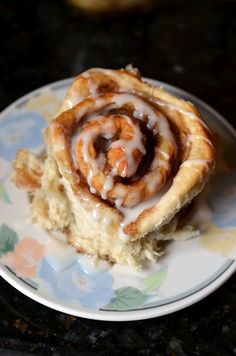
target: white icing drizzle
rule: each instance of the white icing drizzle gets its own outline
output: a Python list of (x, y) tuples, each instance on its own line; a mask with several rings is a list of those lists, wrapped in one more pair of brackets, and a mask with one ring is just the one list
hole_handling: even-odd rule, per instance
[(159, 159), (158, 162), (158, 166), (161, 167), (163, 167), (166, 171), (168, 168), (168, 161), (161, 159)]
[(175, 104), (170, 104), (161, 99), (157, 99), (153, 98), (152, 100), (160, 106), (168, 108), (168, 109), (176, 111), (182, 114), (187, 116), (192, 120), (194, 120), (200, 122), (209, 133), (209, 129), (208, 127), (202, 119), (200, 118), (194, 113), (193, 112), (182, 109), (181, 107)]
[[(87, 71), (88, 72), (83, 73), (82, 77), (84, 77), (91, 81), (89, 83), (91, 87), (90, 91), (93, 96), (97, 93), (97, 85), (91, 78), (89, 74), (98, 71), (110, 77), (116, 78), (118, 83), (120, 83), (121, 79), (120, 75), (116, 71), (107, 69), (99, 68), (92, 68)], [(165, 101), (161, 99), (155, 99), (153, 96), (152, 100), (158, 104), (160, 106), (164, 106), (172, 110), (178, 111), (179, 112), (184, 115), (187, 115), (190, 119), (199, 121), (205, 128), (208, 132), (210, 130), (209, 129), (205, 122), (194, 113), (183, 109), (179, 106), (175, 104), (170, 104)], [(71, 108), (73, 106), (84, 99), (84, 98), (75, 94), (74, 93), (75, 99), (72, 99), (72, 104)], [(142, 119), (144, 114), (140, 110), (136, 109), (135, 110), (133, 114), (136, 118), (141, 119)], [(130, 89), (129, 86), (125, 89), (130, 93), (135, 93), (135, 90), (131, 88)], [(125, 77), (121, 78), (126, 82), (127, 82), (127, 78)], [(137, 91), (136, 94), (144, 95), (143, 94), (143, 93)]]
[[(164, 187), (158, 192), (150, 198), (146, 200), (141, 202), (137, 205), (130, 208), (126, 207), (120, 207), (120, 209), (119, 209), (123, 215), (123, 219), (121, 225), (122, 230), (123, 232), (123, 228), (130, 224), (132, 222), (136, 221), (139, 215), (147, 209), (152, 208), (154, 207), (165, 194), (169, 189), (171, 185), (173, 180), (169, 179), (166, 183)], [(127, 236), (129, 235), (124, 234)]]
[(87, 177), (87, 182), (90, 187), (92, 186), (92, 181), (93, 175), (91, 170), (90, 170)]
[(118, 198), (115, 200), (115, 204), (118, 209), (122, 206), (123, 202), (123, 198)]
[(162, 156), (163, 154), (163, 156), (167, 161), (170, 157), (170, 155), (166, 152), (162, 150), (158, 147), (156, 147), (155, 150), (158, 151)]
[[(137, 220), (138, 216), (142, 213), (147, 209), (152, 208), (156, 206), (160, 200), (162, 200), (172, 184), (173, 180), (169, 179), (161, 190), (153, 196), (147, 200), (139, 203), (139, 204), (130, 208), (121, 207), (118, 209), (122, 212), (123, 216), (123, 220), (122, 221), (119, 235), (122, 239), (126, 240), (130, 237), (128, 235), (124, 233), (123, 229), (128, 225), (133, 222)], [(205, 165), (208, 170), (209, 168), (209, 163), (212, 161), (200, 159), (195, 159), (197, 160), (187, 160), (181, 164), (181, 166), (192, 167), (196, 168), (200, 173), (201, 173), (197, 166), (204, 165)]]
[[(87, 98), (87, 94), (86, 96), (79, 94), (79, 92), (77, 88), (76, 90), (72, 87), (69, 94), (70, 95), (66, 100), (66, 104), (68, 108), (69, 109), (70, 109), (81, 102)], [(80, 75), (80, 78), (84, 78), (87, 79), (87, 84), (89, 88), (90, 94), (90, 96), (94, 96), (98, 93), (97, 92), (98, 87), (96, 83), (91, 77), (89, 74), (90, 71), (87, 71)]]
[(100, 208), (101, 204), (99, 203), (97, 203), (94, 208), (92, 212), (94, 222), (95, 221), (99, 221), (101, 217)]
[(147, 187), (149, 191), (155, 191), (156, 187), (160, 184), (161, 179), (161, 175), (159, 174), (157, 175), (145, 175), (143, 178), (146, 183)]
[(90, 187), (90, 191), (92, 194), (96, 194), (97, 192), (95, 188), (91, 186)]
[(110, 174), (107, 178), (104, 184), (103, 188), (101, 192), (101, 195), (102, 199), (106, 200), (107, 199), (107, 195), (109, 191), (113, 189), (114, 185), (114, 178), (112, 174)]
[[(116, 133), (116, 127), (113, 121), (117, 115), (110, 115), (107, 121), (102, 120), (110, 110), (120, 108), (129, 102), (133, 107), (133, 116), (143, 120), (145, 118), (147, 121), (147, 128), (158, 131), (159, 135), (168, 140), (169, 144), (176, 145), (167, 120), (162, 114), (158, 114), (153, 108), (140, 97), (132, 94), (114, 94), (111, 103), (107, 103), (102, 96), (96, 98), (96, 102), (97, 112), (90, 114), (86, 122), (98, 121), (98, 125), (90, 126), (89, 129), (79, 129), (72, 139), (72, 143), (71, 147), (75, 165), (77, 166), (76, 157), (76, 146), (79, 137), (83, 141), (82, 152), (84, 161), (88, 163), (89, 169), (87, 177), (87, 182), (90, 188), (90, 191), (95, 193), (95, 189), (93, 185), (93, 178), (101, 172), (105, 165), (105, 154), (100, 151), (96, 159), (92, 158), (89, 152), (89, 147), (90, 143), (95, 141), (98, 135), (110, 140)], [(109, 150), (119, 148), (124, 152), (124, 156), (115, 162), (113, 167), (106, 179), (100, 194), (102, 199), (107, 200), (109, 192), (113, 189), (115, 184), (114, 177), (118, 175), (119, 169), (119, 165), (125, 160), (123, 171), (119, 173), (123, 178), (130, 177), (135, 174), (138, 164), (134, 157), (134, 151), (137, 150), (144, 155), (147, 153), (143, 144), (143, 135), (141, 131), (127, 115), (118, 115), (126, 120), (126, 124), (130, 126), (132, 134), (132, 139), (119, 139), (109, 145)], [(156, 171), (156, 176), (155, 183), (149, 183), (149, 187), (154, 187), (161, 178)], [(123, 196), (118, 196), (117, 204), (123, 203)], [(159, 165), (168, 170), (168, 162)], [(152, 163), (154, 167), (159, 168), (155, 158)], [(84, 114), (80, 112), (77, 118), (78, 122)], [(162, 151), (164, 158), (170, 155)], [(133, 201), (138, 203), (138, 198), (133, 197)], [(99, 126), (99, 119), (101, 123)]]
[(88, 195), (82, 194), (81, 197), (83, 201), (84, 202), (88, 203), (90, 199)]
[(90, 71), (88, 71), (84, 72), (81, 76), (83, 78), (87, 79), (87, 84), (89, 88), (90, 94), (90, 96), (96, 96), (97, 94), (98, 85), (97, 84), (95, 81), (89, 74)]
[[(118, 171), (119, 165), (123, 160), (123, 158), (119, 160), (117, 160), (115, 165), (112, 169), (109, 175), (108, 175), (102, 190), (101, 192), (101, 196), (103, 200), (107, 199), (107, 193), (114, 188), (114, 177), (118, 175)], [(126, 195), (126, 191), (124, 196), (121, 195), (118, 197), (122, 198)], [(124, 177), (123, 173), (125, 173), (126, 172), (122, 172), (122, 177)]]
[(194, 168), (202, 177), (203, 173), (198, 166), (200, 166), (204, 165), (207, 171), (209, 170), (209, 163), (212, 161), (201, 159), (194, 159), (190, 160), (187, 160), (180, 165), (180, 167), (185, 167)]
[(117, 184), (115, 189), (116, 193), (120, 198), (124, 198), (126, 194), (126, 190), (124, 188), (121, 184)]
[(214, 147), (211, 141), (206, 137), (201, 135), (197, 135), (191, 134), (193, 135), (189, 135), (187, 136), (186, 145), (189, 146), (192, 141), (196, 139), (202, 140), (206, 142), (212, 147), (214, 148)]
[(102, 212), (102, 205), (101, 203), (97, 203), (93, 209), (92, 212), (92, 216), (94, 221), (96, 222), (100, 221), (99, 222), (103, 224), (103, 225), (106, 229), (110, 226), (112, 222), (109, 216), (105, 215), (106, 216), (102, 216), (105, 214)]
[[(96, 97), (96, 103), (102, 112), (93, 113), (88, 116), (87, 121), (98, 120), (99, 116), (103, 117), (112, 109), (119, 108), (130, 102), (134, 106), (133, 116), (139, 120), (147, 119), (147, 126), (154, 134), (158, 134), (168, 140), (171, 144), (176, 145), (167, 120), (161, 113), (158, 114), (152, 107), (139, 96), (131, 94), (134, 90), (126, 88), (129, 93), (123, 94), (114, 94), (112, 103), (107, 105), (106, 101), (100, 97)], [(115, 188), (116, 193), (118, 197), (115, 201), (115, 205), (123, 215), (119, 234), (121, 239), (128, 241), (129, 236), (123, 232), (123, 228), (132, 222), (137, 220), (138, 216), (145, 210), (154, 207), (164, 196), (169, 189), (172, 183), (172, 179), (170, 179), (160, 191), (150, 198), (130, 208), (124, 208), (122, 205), (126, 193), (122, 186), (118, 184)], [(93, 177), (99, 173), (104, 167), (105, 161), (105, 155), (101, 151), (96, 159), (92, 159), (89, 153), (89, 143), (96, 139), (99, 134), (99, 130), (95, 130), (81, 131), (80, 128), (72, 139), (71, 151), (75, 152), (76, 144), (79, 136), (82, 136), (83, 142), (83, 155), (84, 159), (90, 166), (87, 180), (91, 193), (95, 194), (96, 190), (93, 186)], [(134, 136), (133, 140), (124, 140), (120, 139), (110, 144), (110, 148), (114, 148), (121, 147), (125, 154), (125, 159), (128, 163), (121, 174), (122, 177), (130, 177), (136, 172), (137, 164), (134, 159), (133, 153), (136, 148), (144, 155), (146, 152), (142, 139), (142, 134), (138, 128), (134, 126), (131, 119), (126, 116), (126, 120), (134, 127)], [(121, 79), (119, 74), (112, 70), (94, 68), (83, 74), (84, 78), (88, 79), (88, 84), (91, 96), (96, 96), (98, 87), (95, 81), (91, 78), (89, 74), (97, 71), (101, 72), (110, 77), (117, 78), (119, 84)], [(152, 100), (158, 105), (178, 112), (189, 117), (189, 119), (198, 121), (209, 131), (207, 125), (193, 112), (184, 110), (178, 105), (168, 103), (163, 100), (153, 98)], [(119, 166), (123, 159), (119, 159), (115, 163), (104, 184), (101, 194), (102, 199), (107, 199), (108, 194), (114, 187), (114, 177), (118, 175)], [(151, 168), (162, 167), (167, 171), (169, 163), (167, 162), (170, 157), (168, 153), (158, 148), (155, 148), (165, 159), (153, 160)], [(182, 163), (180, 167), (193, 167), (199, 170), (199, 166), (204, 165), (209, 169), (210, 160), (196, 159), (191, 159)], [(148, 189), (153, 190), (155, 186), (159, 184), (161, 176), (157, 174), (154, 176), (144, 176)], [(72, 107), (85, 98), (73, 91), (71, 99), (67, 101), (68, 106)], [(196, 139), (203, 140), (211, 146), (213, 146), (210, 140), (204, 136), (196, 135), (188, 135), (186, 142), (188, 146), (192, 140)], [(97, 203), (93, 209), (92, 214), (94, 221), (100, 221), (101, 217), (101, 204)], [(107, 132), (102, 134), (103, 138), (110, 139), (114, 136), (109, 132), (115, 129), (112, 120), (112, 115), (110, 115), (111, 119), (109, 124), (105, 128)], [(104, 225), (110, 225), (111, 221), (106, 215), (102, 220)], [(77, 117), (78, 122), (84, 116), (85, 112), (80, 111)], [(86, 202), (90, 199), (82, 195), (82, 199)], [(76, 155), (72, 154), (76, 165)], [(56, 149), (61, 149), (61, 142)]]
[(109, 226), (111, 224), (111, 220), (108, 216), (104, 216), (102, 220), (102, 221), (105, 226)]
[(187, 160), (183, 162), (180, 166), (181, 167), (189, 167), (201, 165), (205, 165), (208, 169), (210, 161), (205, 159), (190, 159), (192, 160)]
[(129, 235), (124, 232), (124, 230), (123, 230), (126, 225), (122, 222), (120, 224), (120, 228), (118, 232), (119, 236), (120, 239), (124, 241), (129, 241), (130, 237)]
[[(88, 163), (90, 167), (87, 178), (87, 182), (90, 188), (91, 186), (93, 191), (94, 187), (93, 186), (93, 179), (94, 175), (96, 175), (104, 168), (105, 160), (105, 154), (102, 152), (100, 152), (98, 158), (94, 159), (90, 157), (89, 150), (89, 144), (93, 141), (95, 140), (99, 133), (99, 130), (101, 130), (100, 126), (97, 127), (99, 128), (95, 127), (92, 128), (91, 126), (89, 130), (81, 131), (81, 130), (77, 132), (75, 136), (72, 139), (72, 156), (74, 157), (74, 161), (76, 168), (78, 165), (76, 157), (76, 146), (78, 139), (79, 135), (83, 140), (83, 145), (82, 147), (83, 157), (86, 163)], [(111, 121), (107, 121), (105, 127), (103, 125), (103, 129), (109, 131), (107, 132), (114, 130), (114, 123)], [(104, 189), (106, 190), (106, 186)], [(105, 199), (107, 198), (102, 198)]]
[[(130, 102), (134, 107), (133, 116), (138, 109), (138, 112), (143, 112), (143, 117), (146, 116), (148, 117), (147, 127), (152, 130), (157, 124), (159, 129), (158, 131), (160, 135), (164, 137), (168, 140), (172, 142), (174, 142), (174, 138), (171, 131), (167, 120), (160, 112), (159, 116), (156, 111), (147, 103), (139, 97), (137, 95), (129, 94), (119, 94), (114, 96), (115, 106), (117, 107), (121, 107), (125, 104)], [(140, 118), (140, 113), (138, 116), (139, 120)]]
[(142, 111), (135, 109), (133, 112), (133, 116), (138, 119), (141, 120), (143, 120), (144, 114)]
[(85, 99), (85, 97), (79, 94), (77, 90), (71, 90), (70, 94), (70, 98), (67, 99), (66, 102), (67, 105), (69, 109), (70, 109)]
[[(125, 154), (125, 160), (127, 161), (127, 165), (124, 168), (121, 176), (124, 177), (129, 177), (133, 175), (136, 171), (137, 169), (137, 163), (135, 160), (133, 153), (135, 150), (139, 150), (142, 154), (146, 154), (146, 150), (143, 144), (142, 140), (143, 136), (140, 129), (134, 125), (132, 121), (129, 117), (125, 116), (127, 124), (128, 122), (131, 127), (132, 127), (133, 131), (133, 138), (132, 140), (128, 140), (120, 139), (114, 142), (110, 145), (110, 149), (117, 148), (121, 148), (122, 150)], [(117, 172), (119, 165), (123, 160), (121, 158), (116, 164), (114, 173)]]

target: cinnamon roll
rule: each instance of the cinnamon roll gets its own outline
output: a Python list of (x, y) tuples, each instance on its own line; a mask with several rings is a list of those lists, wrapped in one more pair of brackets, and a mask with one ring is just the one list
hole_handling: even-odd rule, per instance
[[(142, 259), (151, 258), (158, 254), (158, 240), (173, 238), (179, 234), (191, 236), (197, 231), (188, 226), (179, 228), (178, 222), (183, 210), (203, 188), (215, 165), (215, 152), (209, 130), (195, 107), (190, 103), (175, 97), (159, 87), (155, 87), (141, 79), (138, 72), (132, 69), (113, 70), (94, 68), (81, 74), (75, 79), (64, 100), (57, 116), (50, 124), (45, 133), (48, 156), (44, 163), (40, 189), (35, 190), (33, 202), (34, 218), (39, 221), (38, 205), (43, 204), (47, 207), (47, 219), (42, 219), (41, 224), (50, 229), (60, 228), (66, 231), (69, 242), (80, 251), (116, 262), (130, 264), (139, 264)], [(56, 192), (60, 191), (66, 207), (63, 211), (65, 224), (58, 213), (58, 222), (53, 213), (52, 202), (54, 195), (50, 194), (52, 187)]]

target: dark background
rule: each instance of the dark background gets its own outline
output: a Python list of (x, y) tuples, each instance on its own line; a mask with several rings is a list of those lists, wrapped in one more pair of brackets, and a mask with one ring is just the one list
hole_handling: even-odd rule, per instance
[[(119, 68), (131, 63), (138, 67), (144, 76), (154, 78), (180, 87), (198, 96), (218, 110), (236, 127), (235, 111), (236, 75), (235, 61), (236, 49), (236, 0), (191, 0), (187, 1), (157, 0), (155, 8), (148, 13), (139, 12), (113, 17), (88, 17), (63, 0), (0, 0), (0, 47), (1, 51), (0, 64), (1, 75), (0, 86), (0, 110), (16, 99), (30, 91), (48, 83), (72, 76), (92, 66)], [(236, 279), (234, 275), (225, 285), (204, 300), (186, 309), (167, 316), (144, 321), (118, 323), (87, 320), (66, 315), (49, 309), (31, 300), (18, 292), (0, 278), (0, 355), (42, 354), (49, 355), (129, 355), (132, 351), (137, 355), (236, 355)]]

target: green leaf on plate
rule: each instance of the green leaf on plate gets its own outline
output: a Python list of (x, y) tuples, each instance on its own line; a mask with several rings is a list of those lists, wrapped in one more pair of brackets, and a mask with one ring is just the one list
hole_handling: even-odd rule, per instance
[(11, 203), (11, 202), (4, 186), (3, 182), (0, 182), (0, 200), (1, 200), (7, 203)]
[(108, 306), (111, 309), (124, 311), (125, 310), (129, 310), (143, 304), (147, 298), (147, 296), (138, 289), (133, 287), (125, 287), (115, 290), (115, 296), (111, 301)]
[(142, 282), (140, 286), (140, 290), (141, 289), (143, 293), (148, 294), (154, 291), (161, 286), (165, 279), (167, 274), (167, 267), (165, 267), (163, 268), (151, 275), (145, 278)]
[(0, 257), (7, 253), (8, 252), (13, 251), (15, 248), (15, 246), (19, 240), (17, 233), (5, 224), (2, 224), (0, 227)]

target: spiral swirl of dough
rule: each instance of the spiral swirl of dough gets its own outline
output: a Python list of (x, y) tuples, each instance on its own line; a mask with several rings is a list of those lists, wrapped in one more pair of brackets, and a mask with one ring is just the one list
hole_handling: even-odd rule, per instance
[[(61, 174), (70, 184), (74, 193), (78, 195), (85, 194), (88, 198), (112, 208), (117, 209), (117, 214), (123, 216), (123, 230), (135, 239), (163, 226), (184, 206), (192, 200), (201, 190), (215, 166), (215, 152), (209, 131), (199, 113), (193, 105), (170, 94), (161, 88), (155, 87), (141, 79), (136, 71), (128, 70), (111, 70), (95, 68), (87, 71), (78, 76), (70, 88), (57, 117), (46, 131), (46, 141), (58, 164)], [(126, 218), (126, 208), (132, 212), (135, 207), (147, 201), (151, 203), (146, 204), (131, 220)], [(161, 197), (157, 194), (164, 186), (168, 186)], [(150, 200), (157, 195), (156, 201)]]

